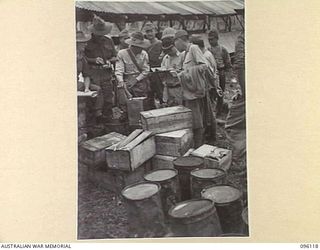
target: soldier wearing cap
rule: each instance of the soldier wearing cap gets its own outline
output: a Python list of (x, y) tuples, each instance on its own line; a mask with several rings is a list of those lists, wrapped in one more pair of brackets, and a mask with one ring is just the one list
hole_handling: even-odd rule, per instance
[[(150, 41), (150, 45), (146, 50), (148, 54), (149, 58), (150, 67), (152, 68), (161, 66), (161, 62), (162, 58), (161, 59), (162, 49), (162, 42), (156, 38), (156, 29), (154, 25), (150, 22), (149, 22), (145, 24), (144, 29), (145, 37)], [(150, 98), (154, 98), (155, 97), (159, 99), (160, 103), (164, 102), (163, 101), (162, 99), (163, 87), (161, 80), (158, 76), (154, 74), (150, 76), (151, 87)]]
[(147, 97), (150, 90), (149, 82), (147, 78), (150, 70), (149, 64), (148, 53), (144, 50), (150, 46), (150, 42), (146, 39), (145, 40), (142, 32), (135, 32), (131, 34), (131, 38), (125, 41), (129, 46), (129, 48), (120, 50), (118, 53), (115, 72), (119, 84), (118, 88), (126, 87), (131, 93), (135, 97)]
[[(190, 39), (192, 43), (198, 45), (207, 61), (207, 63), (213, 74), (213, 78), (212, 76), (213, 81), (208, 81), (208, 85), (209, 95), (212, 102), (213, 104), (215, 99), (216, 99), (218, 95), (222, 95), (222, 91), (219, 85), (219, 78), (217, 70), (217, 65), (214, 57), (210, 51), (205, 47), (204, 42), (204, 41), (201, 35), (192, 35)], [(216, 113), (212, 112), (212, 118), (207, 128), (208, 135), (210, 136), (213, 141), (215, 141), (216, 137), (216, 119), (215, 114)], [(214, 109), (212, 106), (212, 110)]]
[(238, 37), (236, 43), (235, 48), (234, 63), (234, 67), (240, 87), (241, 87), (242, 97), (245, 98), (245, 38), (243, 30)]
[(111, 81), (112, 75), (112, 63), (114, 63), (116, 59), (116, 52), (114, 44), (111, 38), (107, 36), (111, 31), (113, 25), (106, 22), (98, 16), (94, 16), (93, 23), (89, 28), (92, 33), (92, 37), (89, 41), (85, 49), (85, 55), (88, 62), (88, 73), (92, 82), (97, 85), (101, 87), (103, 95), (104, 102), (103, 115), (105, 120), (110, 119), (112, 114), (113, 98), (113, 89)]
[(145, 24), (144, 29), (145, 37), (149, 40), (151, 45), (146, 49), (148, 53), (149, 57), (150, 66), (153, 67), (159, 67), (161, 64), (161, 60), (159, 57), (162, 51), (162, 42), (156, 38), (156, 29), (154, 25), (150, 22), (149, 22)]
[[(93, 91), (97, 91), (97, 95), (95, 99), (94, 110), (95, 108), (95, 116), (98, 124), (101, 120), (103, 104), (103, 98), (100, 87), (90, 82), (90, 78), (88, 74), (88, 64), (85, 56), (84, 55), (84, 50), (87, 43), (91, 38), (91, 36), (87, 35), (80, 31), (79, 30), (76, 34), (77, 59), (77, 90), (86, 92)], [(81, 73), (84, 80), (85, 81), (81, 82), (78, 80)]]
[[(183, 71), (187, 71), (193, 67), (199, 65), (203, 64), (207, 65), (207, 61), (199, 47), (197, 45), (190, 43), (188, 33), (184, 30), (178, 30), (175, 34), (175, 46), (179, 51), (183, 53), (182, 66)], [(183, 99), (184, 106), (191, 109), (193, 117), (193, 125), (194, 139), (195, 147), (201, 146), (204, 142), (204, 102), (203, 97), (195, 98), (187, 98), (184, 93), (185, 91), (183, 83), (182, 84)], [(175, 73), (172, 74), (175, 75)]]
[(125, 29), (123, 30), (119, 33), (119, 42), (120, 42), (118, 47), (118, 51), (120, 51), (120, 50), (128, 48), (129, 46), (126, 42), (125, 44), (125, 40), (129, 39), (130, 38), (128, 30)]
[[(218, 43), (219, 37), (219, 33), (217, 29), (213, 29), (208, 32), (208, 38), (210, 45), (209, 51), (214, 55), (217, 65), (219, 76), (219, 80), (220, 86), (224, 92), (225, 89), (226, 79), (225, 75), (226, 71), (230, 71), (232, 69), (231, 60), (228, 52), (225, 47), (224, 47)], [(223, 103), (223, 97), (219, 97), (218, 99), (217, 108), (217, 112), (218, 116), (221, 112)]]
[[(162, 50), (165, 55), (162, 60), (161, 68), (165, 70), (174, 70), (179, 73), (182, 69), (182, 57), (180, 52), (175, 48), (174, 43), (174, 34), (166, 34), (162, 36)], [(178, 77), (167, 77), (163, 82), (164, 86), (163, 97), (165, 103), (170, 106), (182, 105), (182, 93), (181, 84)]]

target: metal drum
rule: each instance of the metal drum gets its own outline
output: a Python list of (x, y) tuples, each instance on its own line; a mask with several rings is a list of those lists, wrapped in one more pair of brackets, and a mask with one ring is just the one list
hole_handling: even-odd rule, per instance
[(161, 186), (159, 184), (151, 182), (140, 182), (126, 187), (121, 191), (123, 198), (124, 196), (125, 204), (127, 210), (129, 223), (129, 229), (130, 233), (136, 237), (163, 237), (165, 234), (164, 215), (162, 210), (162, 206), (161, 202), (160, 193)]
[(221, 233), (221, 229), (219, 219), (215, 208), (212, 201), (208, 199), (199, 198), (201, 199), (194, 199), (181, 202), (177, 204), (169, 210), (169, 214), (171, 225), (171, 229), (173, 236), (178, 237), (206, 237), (219, 236)]
[(241, 214), (243, 209), (242, 206), (241, 194), (239, 190), (234, 187), (227, 185), (220, 185), (218, 186), (212, 186), (205, 189), (201, 192), (201, 196), (204, 198), (210, 199), (214, 202), (219, 218), (222, 230), (224, 234), (233, 233), (242, 233), (242, 224), (243, 226)]
[(225, 234), (219, 235), (222, 237), (247, 237), (247, 235), (239, 233), (228, 233), (230, 234)]
[(217, 185), (225, 184), (226, 174), (224, 170), (216, 168), (204, 168), (202, 169), (196, 169), (194, 170), (190, 173), (191, 177), (191, 193), (193, 198), (197, 198), (201, 197), (201, 191), (205, 188), (210, 186)]
[(247, 235), (249, 234), (248, 223), (248, 208), (246, 207), (242, 212), (243, 228), (243, 234)]
[(146, 181), (150, 181), (155, 182), (160, 184), (161, 186), (160, 194), (164, 213), (166, 218), (168, 212), (171, 207), (180, 201), (180, 190), (178, 176), (178, 171), (174, 169), (158, 169), (160, 170), (155, 170), (145, 175), (144, 178)]
[(174, 168), (178, 170), (180, 187), (181, 193), (181, 200), (187, 200), (191, 198), (190, 179), (190, 172), (195, 169), (199, 168), (203, 168), (203, 159), (198, 157), (190, 156), (186, 156), (184, 157), (180, 157), (174, 161), (173, 160)]

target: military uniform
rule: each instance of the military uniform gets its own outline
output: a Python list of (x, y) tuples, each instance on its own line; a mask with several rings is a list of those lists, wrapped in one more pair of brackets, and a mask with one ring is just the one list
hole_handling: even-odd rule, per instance
[[(223, 46), (219, 45), (212, 47), (209, 48), (209, 50), (213, 55), (216, 61), (219, 77), (219, 83), (222, 90), (223, 91), (225, 90), (226, 78), (225, 72), (231, 69), (232, 69), (231, 60), (228, 51)], [(223, 102), (223, 97), (219, 97), (218, 99), (217, 106), (217, 113), (221, 112), (221, 110)]]
[[(112, 66), (109, 61), (112, 58), (116, 56), (116, 52), (114, 44), (111, 38), (104, 37), (104, 42), (98, 41), (94, 36), (88, 43), (85, 49), (85, 55), (88, 62), (88, 74), (93, 84), (100, 86), (102, 90), (104, 102), (103, 114), (108, 117), (112, 114), (113, 98), (113, 87), (111, 82), (112, 74)], [(104, 66), (96, 63), (96, 58), (98, 57), (102, 58), (104, 62)]]

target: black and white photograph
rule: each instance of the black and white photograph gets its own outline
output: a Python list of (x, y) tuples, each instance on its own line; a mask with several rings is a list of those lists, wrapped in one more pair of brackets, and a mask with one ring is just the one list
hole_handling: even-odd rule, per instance
[(78, 158), (77, 236), (78, 240), (133, 238), (212, 237), (249, 237), (250, 227), (248, 197), (247, 158), (246, 126), (245, 39), (245, 0), (208, 0), (198, 1), (75, 1), (76, 79), (75, 88), (77, 94)]

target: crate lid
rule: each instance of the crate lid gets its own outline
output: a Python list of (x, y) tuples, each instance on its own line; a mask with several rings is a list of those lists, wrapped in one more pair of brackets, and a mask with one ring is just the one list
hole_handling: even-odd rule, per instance
[(182, 130), (178, 130), (164, 133), (157, 134), (156, 137), (167, 137), (180, 138), (189, 132), (190, 133), (191, 133), (191, 129), (180, 129)]
[(130, 200), (142, 200), (148, 198), (152, 196), (158, 192), (160, 187), (159, 186), (158, 184), (154, 183), (146, 182), (142, 182), (144, 183), (139, 183), (135, 184), (125, 187), (123, 191), (122, 190), (122, 195), (126, 198)]
[(145, 175), (144, 178), (145, 179), (148, 181), (152, 181), (159, 182), (163, 181), (168, 180), (178, 175), (177, 170), (173, 169), (160, 169), (158, 170), (152, 171), (152, 172)]
[(203, 145), (196, 149), (191, 153), (191, 155), (200, 157), (204, 157), (215, 151), (217, 149), (219, 149), (215, 146), (214, 146), (207, 144), (203, 144)]
[(204, 199), (202, 198), (200, 199), (196, 199), (184, 201), (177, 204), (169, 210), (169, 215), (173, 217), (174, 218), (188, 218), (196, 216), (198, 216), (211, 210), (215, 208), (212, 201), (208, 199)]
[(239, 190), (234, 187), (227, 185), (220, 185), (216, 186), (213, 186), (206, 188), (201, 192), (201, 196), (204, 198), (211, 199), (214, 203), (218, 204), (227, 203), (237, 200), (241, 197), (241, 194)]
[(225, 175), (225, 171), (221, 169), (215, 168), (207, 168), (203, 169), (196, 169), (191, 172), (191, 175), (196, 177), (199, 178), (205, 179), (210, 178), (210, 179), (218, 177)]
[(111, 146), (117, 143), (126, 138), (126, 136), (115, 132), (110, 133), (99, 137), (97, 137), (86, 141), (80, 146), (91, 151), (93, 151), (103, 149)]
[(154, 117), (165, 116), (173, 114), (188, 112), (191, 112), (191, 110), (183, 106), (173, 106), (175, 107), (170, 107), (155, 109), (147, 111), (140, 112), (141, 115), (145, 118), (150, 118)]
[(173, 161), (174, 165), (174, 166), (179, 167), (186, 167), (184, 168), (193, 167), (198, 167), (202, 165), (203, 165), (203, 159), (198, 157), (192, 156), (182, 156), (184, 157), (180, 157)]

